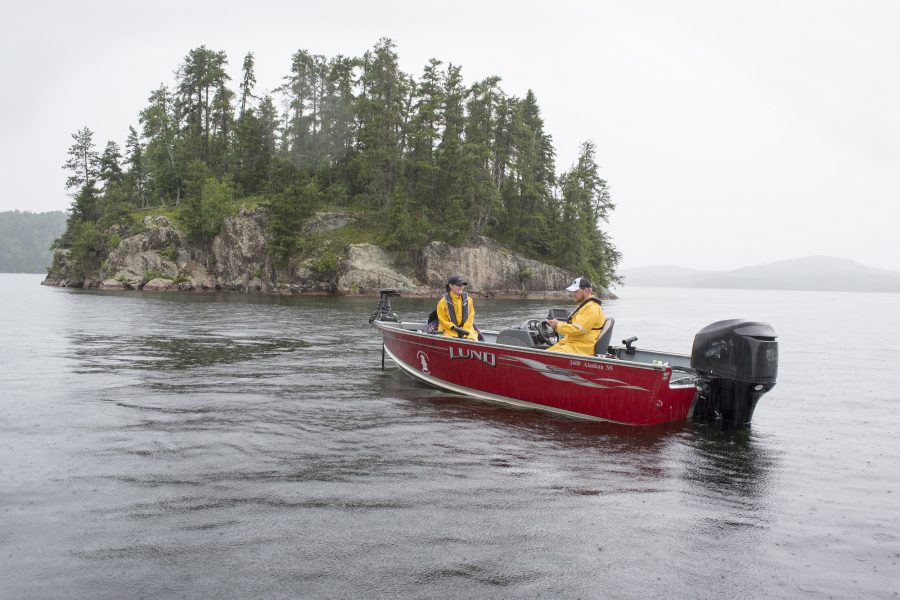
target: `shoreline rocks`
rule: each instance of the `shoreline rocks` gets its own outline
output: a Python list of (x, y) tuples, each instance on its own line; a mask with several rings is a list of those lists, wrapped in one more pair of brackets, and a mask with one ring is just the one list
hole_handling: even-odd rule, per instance
[[(242, 208), (236, 216), (228, 218), (217, 235), (205, 246), (191, 241), (165, 216), (146, 216), (141, 220), (141, 231), (120, 241), (94, 276), (80, 278), (73, 273), (69, 249), (55, 249), (52, 265), (42, 285), (122, 291), (129, 290), (196, 292), (226, 291), (283, 295), (334, 295), (377, 296), (380, 289), (393, 288), (407, 296), (436, 297), (443, 293), (446, 277), (451, 273), (463, 273), (468, 279), (471, 292), (495, 298), (551, 298), (567, 296), (564, 290), (573, 277), (565, 270), (520, 256), (486, 237), (473, 238), (466, 246), (455, 247), (442, 242), (432, 242), (414, 256), (405, 256), (401, 265), (398, 257), (371, 243), (339, 245), (328, 242), (320, 255), (291, 260), (287, 265), (276, 264), (267, 253), (266, 225), (267, 215), (262, 207), (252, 209)], [(304, 236), (325, 236), (355, 221), (352, 217), (341, 212), (315, 213), (303, 227)]]

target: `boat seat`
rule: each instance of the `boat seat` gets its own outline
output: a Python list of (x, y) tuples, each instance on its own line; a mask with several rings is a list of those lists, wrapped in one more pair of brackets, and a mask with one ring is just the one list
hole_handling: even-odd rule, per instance
[(602, 328), (594, 349), (594, 354), (600, 356), (606, 355), (611, 341), (613, 327), (615, 320), (612, 318), (606, 318), (604, 325)]
[(422, 330), (426, 333), (432, 334), (437, 333), (441, 333), (438, 331), (439, 323), (436, 309), (429, 314), (426, 323), (425, 328)]

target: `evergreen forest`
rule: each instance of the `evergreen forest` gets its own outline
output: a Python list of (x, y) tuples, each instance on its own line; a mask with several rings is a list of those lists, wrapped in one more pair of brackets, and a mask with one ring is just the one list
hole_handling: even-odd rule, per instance
[(227, 54), (203, 46), (190, 50), (176, 70), (174, 83), (153, 88), (123, 144), (108, 140), (100, 152), (88, 126), (74, 133), (65, 168), (68, 172), (67, 187), (73, 198), (66, 232), (55, 244), (72, 250), (71, 257), (86, 272), (96, 268), (119, 239), (110, 226), (134, 223), (148, 211), (166, 211), (196, 242), (210, 241), (224, 220), (241, 206), (264, 205), (268, 211), (268, 252), (278, 261), (287, 261), (305, 251), (301, 225), (314, 211), (332, 208), (352, 213), (358, 223), (353, 241), (370, 241), (407, 257), (434, 239), (460, 245), (481, 234), (530, 257), (588, 275), (606, 286), (613, 280), (620, 255), (601, 228), (614, 208), (605, 179), (600, 177), (594, 142), (582, 142), (576, 163), (557, 173), (553, 141), (545, 129), (537, 99), (531, 90), (521, 97), (505, 94), (496, 75), (467, 85), (460, 66), (432, 58), (417, 75), (401, 72), (394, 42), (383, 38), (360, 57), (325, 56), (297, 50), (279, 88), (264, 92), (258, 91), (253, 52), (244, 56), (237, 82), (229, 76)]
[(40, 213), (13, 211), (0, 212), (0, 272), (11, 273), (45, 273), (51, 262), (50, 245), (66, 228), (66, 213), (59, 211)]

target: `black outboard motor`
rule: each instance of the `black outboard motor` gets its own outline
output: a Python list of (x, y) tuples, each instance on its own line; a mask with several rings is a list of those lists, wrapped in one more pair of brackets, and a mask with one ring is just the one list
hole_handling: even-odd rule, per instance
[(400, 293), (394, 289), (382, 289), (380, 292), (380, 300), (374, 312), (369, 320), (370, 324), (377, 320), (381, 321), (400, 322), (399, 316), (393, 312), (390, 302), (390, 297), (399, 297)]
[(694, 417), (715, 419), (720, 417), (725, 421), (743, 425), (750, 423), (755, 407), (760, 397), (775, 386), (777, 373), (778, 346), (774, 329), (765, 323), (733, 319), (714, 323), (704, 328), (695, 335), (691, 357), (691, 365), (706, 382), (701, 388), (694, 410)]

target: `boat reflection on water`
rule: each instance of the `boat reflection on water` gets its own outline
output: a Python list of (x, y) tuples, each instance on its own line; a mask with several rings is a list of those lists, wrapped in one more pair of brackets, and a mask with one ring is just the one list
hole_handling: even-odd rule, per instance
[(388, 371), (379, 380), (381, 396), (401, 401), (411, 421), (429, 429), (428, 435), (442, 437), (429, 442), (442, 446), (456, 457), (466, 455), (471, 460), (481, 456), (490, 464), (525, 470), (548, 469), (560, 475), (559, 488), (575, 494), (644, 493), (662, 493), (671, 504), (696, 508), (706, 505), (728, 508), (724, 514), (703, 516), (713, 527), (720, 523), (745, 525), (755, 522), (760, 510), (767, 504), (770, 474), (778, 461), (751, 430), (718, 422), (685, 422), (646, 427), (638, 427), (546, 415), (542, 412), (478, 401), (418, 385), (396, 371)]
[(743, 526), (759, 524), (758, 515), (766, 513), (772, 486), (772, 473), (777, 470), (779, 461), (777, 454), (756, 434), (751, 430), (719, 424), (690, 423), (691, 435), (682, 437), (685, 455), (684, 469), (679, 478), (687, 485), (687, 492), (695, 497), (700, 503), (727, 509), (712, 520), (716, 523)]

